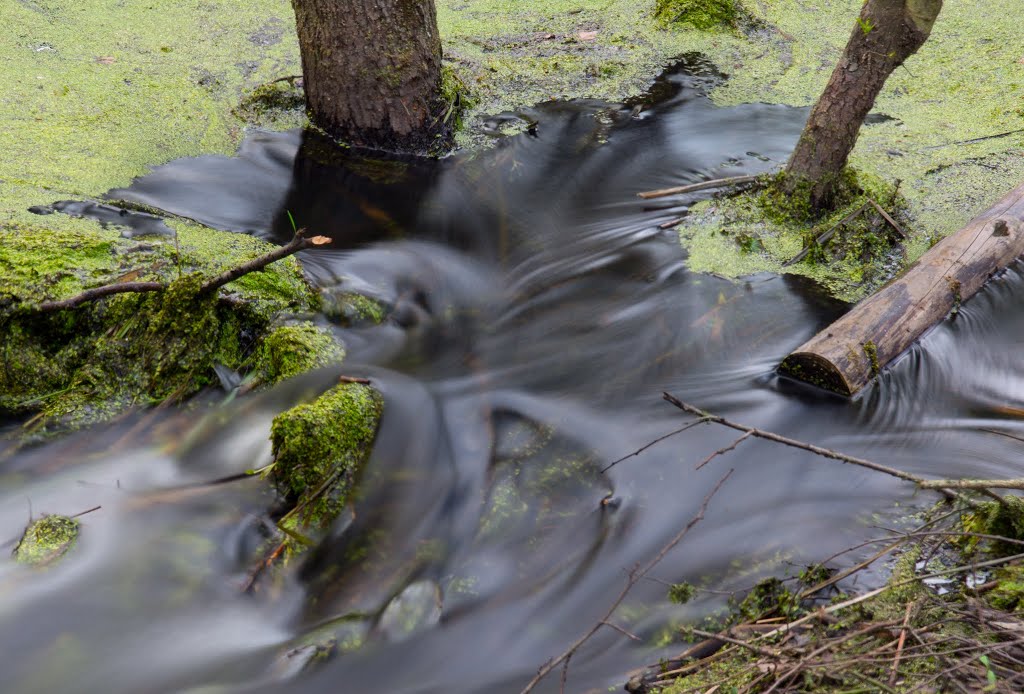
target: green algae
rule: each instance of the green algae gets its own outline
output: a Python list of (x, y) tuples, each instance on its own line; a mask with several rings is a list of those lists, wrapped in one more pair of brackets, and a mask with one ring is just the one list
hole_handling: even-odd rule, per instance
[(13, 552), (16, 561), (28, 565), (38, 567), (50, 565), (65, 555), (76, 543), (80, 529), (79, 521), (65, 516), (55, 515), (46, 515), (29, 524)]
[(308, 371), (342, 361), (345, 354), (344, 350), (329, 330), (309, 322), (303, 322), (298, 324), (281, 326), (271, 330), (262, 340), (256, 356), (257, 367), (253, 370), (260, 374), (261, 380), (269, 384), (275, 383)]
[(323, 529), (341, 512), (370, 453), (383, 409), (383, 398), (375, 389), (359, 383), (345, 383), (331, 389), (312, 402), (295, 407), (274, 418), (271, 433), (274, 462), (269, 476), (281, 493), (294, 505), (289, 517), (297, 522), (296, 529)]
[[(88, 3), (10, 2), (0, 5), (0, 20), (7, 29), (0, 51), (5, 78), (0, 108), (0, 178), (70, 195), (97, 195), (110, 188), (124, 186), (150, 166), (203, 152), (232, 153), (241, 137), (240, 123), (229, 115), (242, 90), (297, 71), (298, 52), (291, 7), (282, 0), (243, 0), (226, 6), (194, 0), (104, 0)], [(267, 27), (280, 26), (278, 41), (265, 40)]]

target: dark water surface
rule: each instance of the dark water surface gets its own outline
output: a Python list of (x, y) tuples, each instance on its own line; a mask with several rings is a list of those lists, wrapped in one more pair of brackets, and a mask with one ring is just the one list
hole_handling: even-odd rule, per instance
[[(784, 574), (881, 531), (870, 525), (899, 522), (907, 503), (927, 503), (898, 481), (753, 439), (697, 470), (697, 463), (735, 438), (732, 432), (703, 424), (602, 472), (607, 465), (688, 421), (661, 397), (662, 391), (731, 418), (926, 476), (1019, 476), (1024, 315), (1015, 305), (1024, 283), (1019, 265), (1004, 274), (853, 402), (834, 398), (779, 379), (773, 369), (783, 356), (844, 310), (804, 282), (768, 275), (735, 282), (689, 272), (674, 231), (658, 229), (697, 198), (642, 203), (637, 191), (728, 175), (757, 173), (784, 161), (802, 126), (805, 111), (761, 104), (718, 110), (700, 94), (701, 77), (674, 77), (660, 84), (662, 102), (642, 112), (598, 103), (545, 104), (521, 115), (537, 127), (481, 154), (402, 166), (345, 162), (310, 135), (252, 133), (235, 158), (205, 157), (168, 164), (111, 197), (141, 202), (221, 228), (284, 242), (292, 233), (287, 216), (336, 243), (300, 257), (310, 276), (328, 296), (352, 290), (378, 298), (390, 311), (383, 325), (348, 327), (326, 315), (350, 353), (345, 366), (303, 376), (269, 391), (233, 399), (210, 393), (207, 406), (146, 415), (0, 460), (0, 530), (14, 540), (32, 512), (73, 513), (103, 505), (83, 518), (83, 538), (58, 569), (39, 572), (0, 562), (0, 690), (86, 692), (248, 691), (514, 692), (604, 614), (636, 564), (646, 562), (693, 517), (705, 495), (730, 468), (735, 470), (699, 525), (629, 597), (615, 619), (645, 644), (605, 628), (573, 658), (567, 691), (619, 688), (628, 670), (680, 649), (650, 647), (674, 622), (701, 617), (722, 601), (709, 591), (685, 607), (667, 604), (665, 583), (689, 579), (717, 591), (742, 588), (766, 573)], [(371, 377), (386, 398), (385, 416), (354, 515), (342, 519), (318, 548), (254, 595), (243, 593), (275, 499), (258, 478), (211, 486), (200, 483), (269, 463), (269, 423), (276, 414), (331, 387), (340, 373)], [(310, 650), (300, 647), (334, 633), (342, 643), (366, 643), (305, 674), (295, 675)], [(557, 673), (540, 690), (558, 691)]]

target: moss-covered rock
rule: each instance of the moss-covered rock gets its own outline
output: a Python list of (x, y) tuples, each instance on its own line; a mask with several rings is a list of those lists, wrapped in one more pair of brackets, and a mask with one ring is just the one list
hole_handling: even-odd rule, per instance
[(368, 384), (344, 383), (331, 389), (312, 402), (295, 407), (277, 416), (274, 420), (271, 433), (274, 461), (270, 476), (277, 488), (295, 507), (288, 517), (298, 522), (298, 529), (307, 528), (318, 529), (326, 527), (342, 510), (364, 464), (369, 457), (383, 410), (383, 397)]
[[(294, 259), (286, 259), (225, 285), (219, 292), (199, 295), (201, 281), (271, 250), (273, 246), (248, 236), (215, 231), (185, 222), (171, 221), (179, 238), (122, 238), (117, 231), (104, 229), (93, 223), (68, 218), (66, 228), (58, 229), (0, 221), (0, 386), (0, 412), (7, 414), (40, 414), (35, 433), (71, 428), (112, 417), (130, 406), (181, 399), (218, 382), (213, 366), (219, 364), (238, 371), (247, 371), (254, 345), (278, 314), (316, 310), (320, 303)], [(37, 310), (41, 302), (67, 299), (91, 287), (126, 281), (154, 281), (167, 284), (166, 291), (115, 295), (52, 313)], [(276, 350), (278, 363), (285, 359), (283, 349)]]
[(63, 557), (74, 545), (79, 535), (80, 523), (75, 519), (58, 515), (46, 515), (29, 524), (13, 552), (16, 562), (38, 567), (49, 565)]
[(258, 351), (255, 370), (264, 383), (275, 383), (313, 369), (342, 361), (346, 352), (329, 330), (307, 321), (292, 325), (285, 325), (273, 329), (263, 338)]

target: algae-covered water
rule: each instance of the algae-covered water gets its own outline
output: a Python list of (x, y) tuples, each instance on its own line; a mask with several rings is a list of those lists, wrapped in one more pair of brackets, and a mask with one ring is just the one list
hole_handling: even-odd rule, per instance
[[(210, 391), (187, 407), (148, 412), (0, 459), (0, 526), (14, 543), (28, 519), (44, 513), (79, 514), (79, 538), (58, 563), (41, 570), (0, 562), (0, 689), (7, 691), (125, 692), (244, 691), (514, 692), (603, 616), (636, 565), (647, 561), (694, 516), (701, 501), (728, 470), (735, 470), (692, 533), (628, 597), (613, 617), (621, 632), (605, 627), (572, 658), (567, 691), (616, 690), (629, 670), (678, 651), (677, 626), (715, 613), (726, 591), (747, 588), (762, 574), (785, 575), (892, 525), (928, 501), (897, 480), (750, 439), (699, 469), (697, 464), (735, 438), (729, 431), (703, 424), (609, 465), (688, 421), (661, 398), (663, 392), (733, 419), (927, 476), (1018, 476), (1022, 429), (1019, 378), (1024, 321), (1014, 302), (1024, 288), (1020, 266), (1009, 269), (852, 402), (779, 379), (774, 367), (785, 354), (845, 309), (803, 279), (764, 274), (733, 280), (692, 272), (670, 223), (698, 198), (643, 203), (634, 193), (683, 181), (760, 172), (785, 159), (806, 117), (803, 109), (759, 104), (720, 108), (706, 98), (700, 62), (661, 84), (661, 101), (643, 110), (597, 102), (549, 103), (494, 121), (522, 118), (536, 126), (482, 153), (401, 165), (318, 159), (324, 143), (301, 131), (250, 134), (236, 158), (210, 156), (171, 163), (111, 195), (222, 229), (285, 241), (294, 222), (334, 237), (332, 247), (300, 255), (305, 272), (327, 297), (322, 315), (348, 350), (344, 365), (311, 372), (256, 395)], [(377, 441), (354, 502), (309, 554), (249, 590), (271, 528), (275, 495), (260, 477), (234, 477), (270, 462), (268, 435), (273, 416), (330, 388), (342, 376), (370, 378), (386, 403)], [(384, 307), (383, 322), (330, 312), (331, 298), (356, 292)], [(683, 607), (668, 602), (666, 583), (696, 583), (698, 597)], [(557, 674), (541, 690), (559, 690)]]

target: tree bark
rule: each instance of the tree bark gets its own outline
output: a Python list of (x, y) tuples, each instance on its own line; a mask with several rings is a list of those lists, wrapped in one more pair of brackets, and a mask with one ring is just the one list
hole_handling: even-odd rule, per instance
[(844, 395), (853, 395), (877, 375), (888, 363), (901, 355), (924, 333), (947, 316), (978, 291), (993, 274), (1002, 270), (1024, 252), (1024, 183), (955, 234), (948, 236), (928, 251), (901, 276), (861, 303), (786, 357), (780, 367), (782, 373)]
[(788, 193), (795, 194), (802, 187), (809, 186), (811, 208), (816, 211), (829, 210), (835, 202), (844, 167), (857, 139), (860, 128), (889, 75), (924, 44), (942, 7), (942, 0), (867, 0), (842, 56), (821, 96), (815, 105), (786, 169), (785, 186)]
[(450, 141), (450, 128), (444, 121), (445, 107), (439, 95), (442, 53), (434, 0), (293, 0), (302, 61), (307, 104), (312, 121), (331, 135), (352, 146), (383, 151), (425, 153), (442, 151)]

